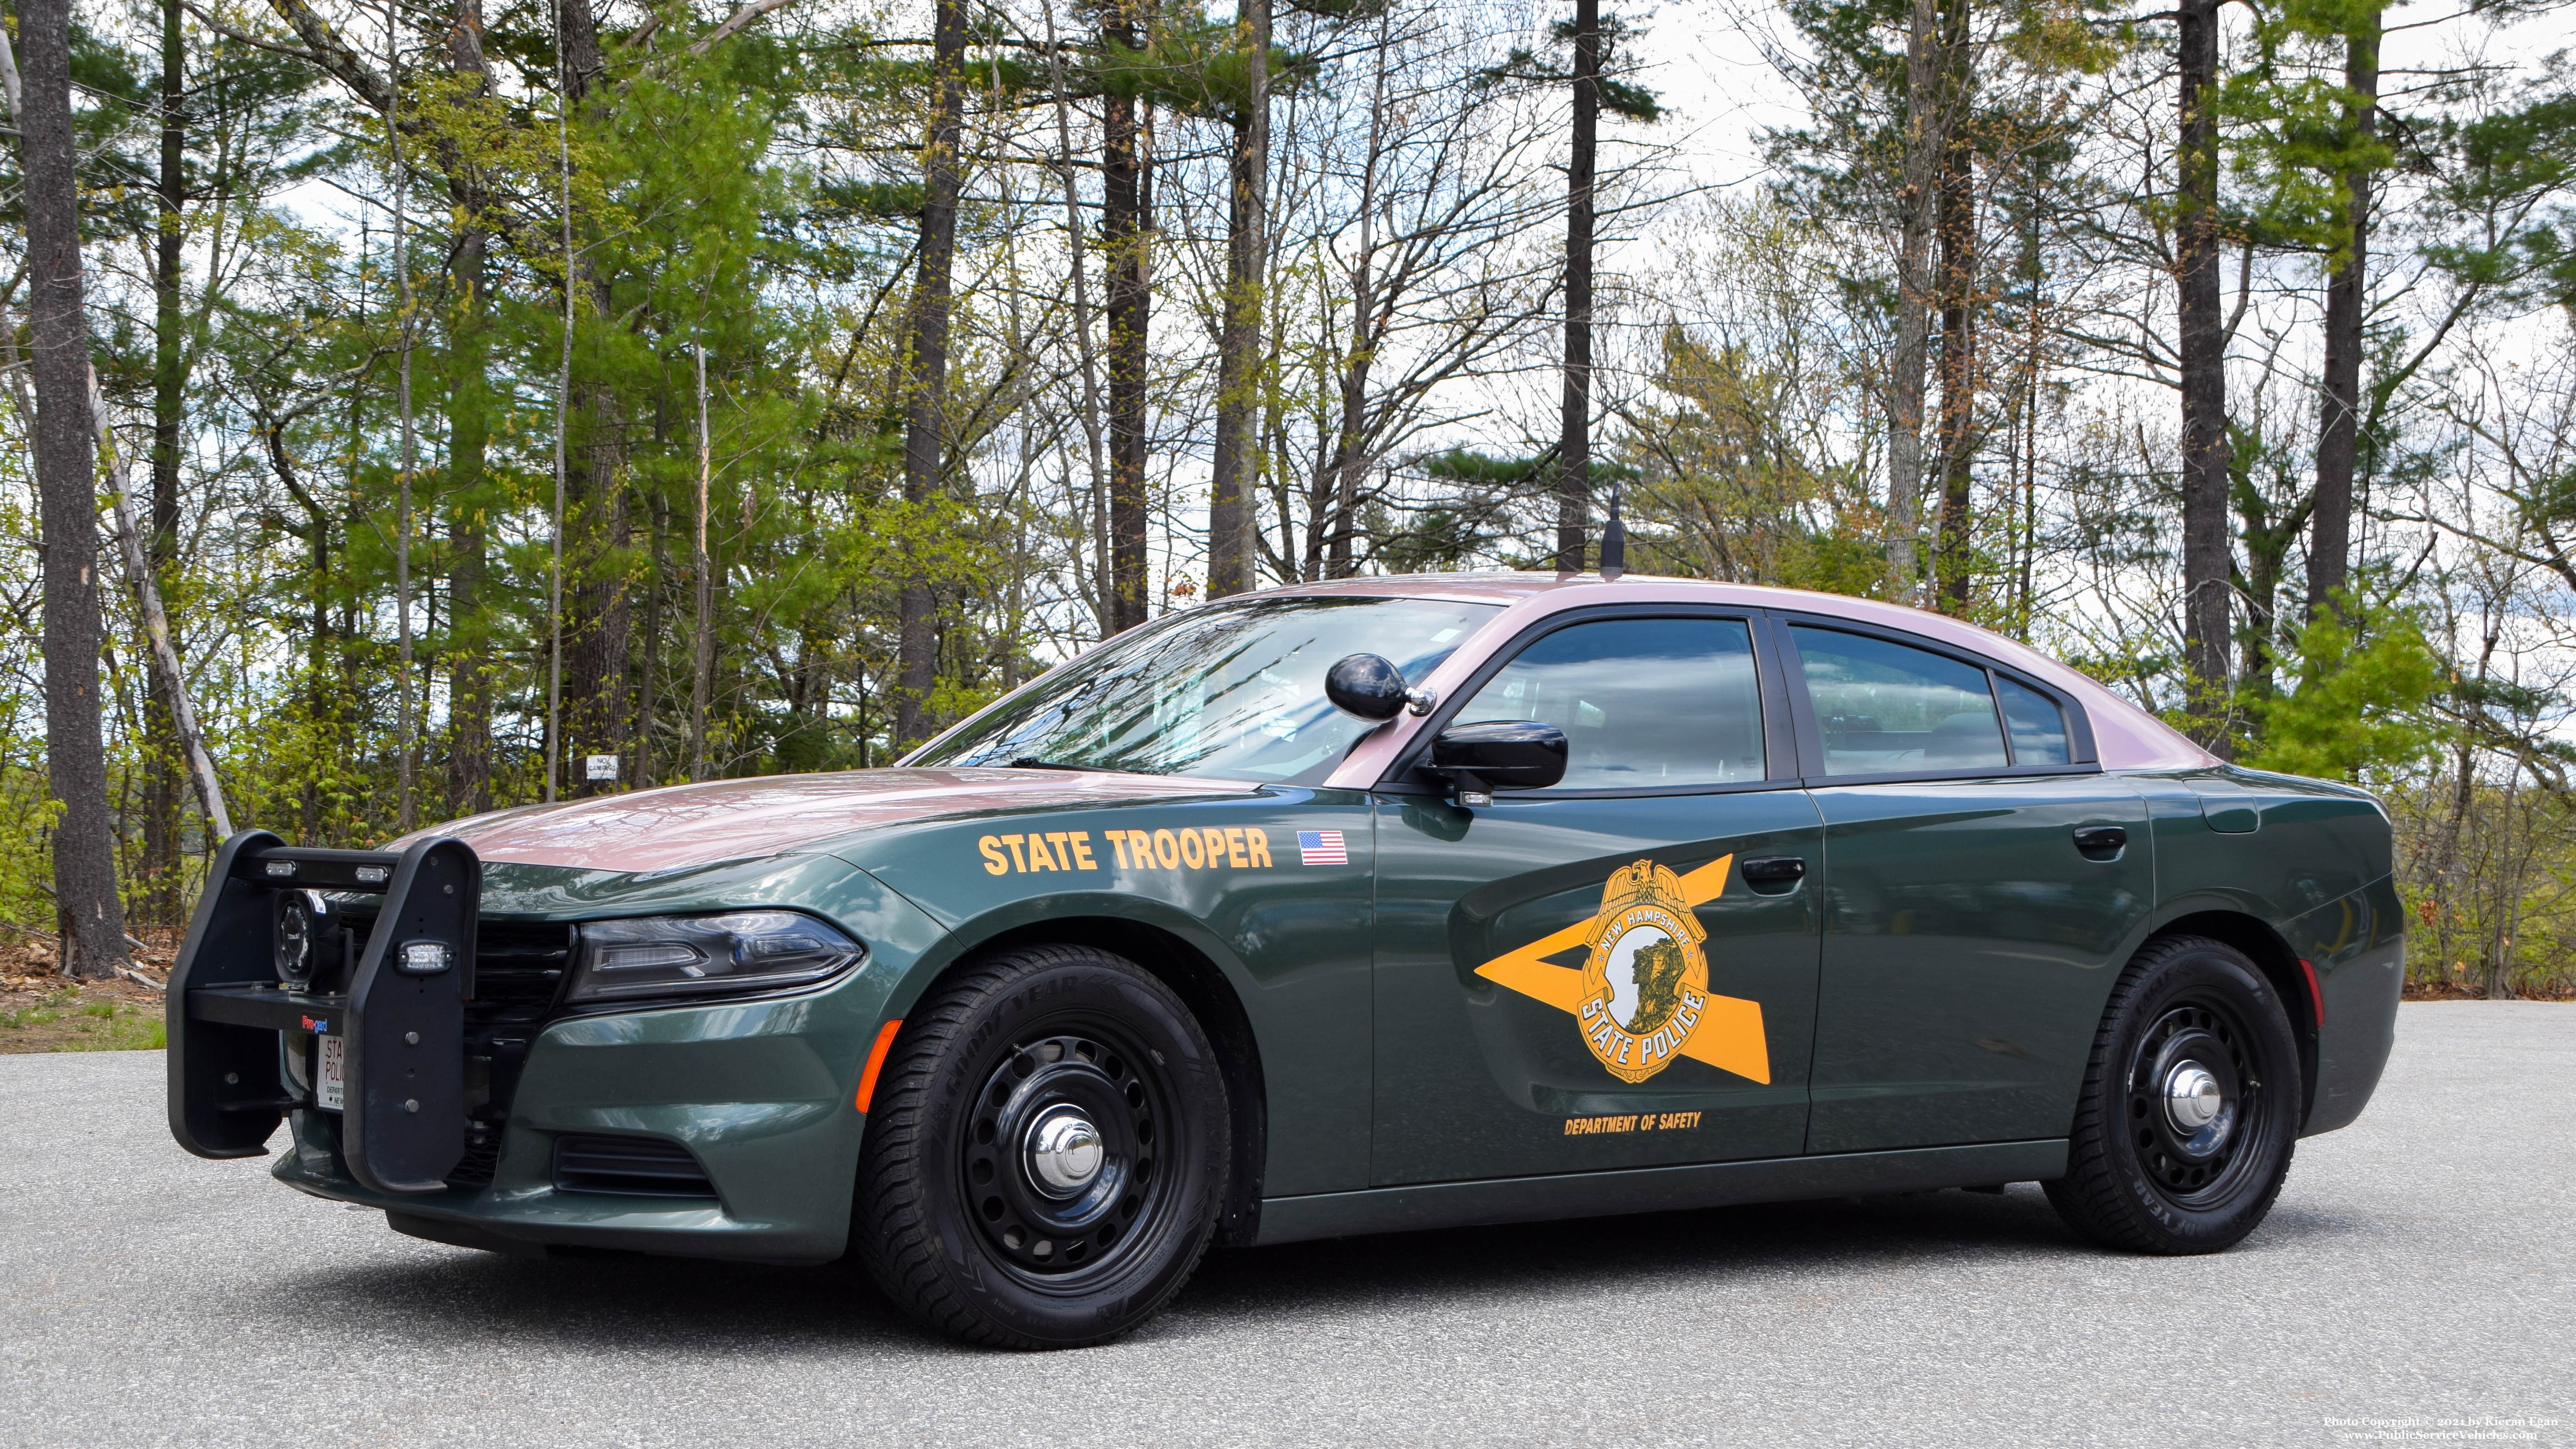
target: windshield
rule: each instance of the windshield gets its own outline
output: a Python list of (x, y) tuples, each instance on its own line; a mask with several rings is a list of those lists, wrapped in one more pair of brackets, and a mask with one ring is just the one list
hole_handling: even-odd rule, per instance
[(1325, 698), (1324, 677), (1332, 664), (1355, 652), (1383, 654), (1416, 685), (1501, 606), (1418, 599), (1290, 598), (1206, 606), (1112, 641), (1053, 676), (1034, 682), (911, 763), (943, 766), (1041, 764), (1292, 783), (1318, 783), (1375, 724), (1340, 712)]

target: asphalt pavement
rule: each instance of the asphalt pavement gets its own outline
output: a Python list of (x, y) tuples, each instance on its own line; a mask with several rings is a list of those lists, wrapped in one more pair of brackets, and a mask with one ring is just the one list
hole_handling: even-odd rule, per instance
[(1216, 1254), (1172, 1311), (1118, 1345), (1046, 1356), (973, 1351), (923, 1336), (847, 1273), (621, 1259), (515, 1261), (398, 1237), (371, 1213), (307, 1198), (268, 1180), (264, 1161), (200, 1162), (165, 1134), (160, 1053), (0, 1057), (0, 1443), (34, 1445), (910, 1445), (1742, 1444), (2211, 1446), (2477, 1442), (2576, 1445), (2576, 1005), (2449, 1003), (2405, 1006), (2388, 1078), (2360, 1124), (2304, 1143), (2267, 1225), (2230, 1254), (2168, 1261), (2107, 1255), (2073, 1239), (2028, 1184), (1999, 1197), (1955, 1192), (1351, 1240)]

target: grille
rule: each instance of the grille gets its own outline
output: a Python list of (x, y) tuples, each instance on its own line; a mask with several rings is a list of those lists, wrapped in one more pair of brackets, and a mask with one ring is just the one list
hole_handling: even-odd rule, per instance
[(716, 1198), (714, 1187), (692, 1155), (680, 1144), (657, 1138), (577, 1135), (557, 1139), (552, 1182), (558, 1191), (665, 1197)]
[(467, 1187), (489, 1185), (496, 1176), (502, 1131), (500, 1124), (469, 1120), (466, 1150), (446, 1180), (450, 1186)]
[(495, 1175), (505, 1125), (531, 1041), (553, 1009), (570, 965), (578, 930), (569, 924), (512, 922), (486, 918), (478, 921), (473, 995), (464, 1008), (464, 1044), (469, 1118), (465, 1154), (446, 1179), (453, 1186), (489, 1185)]
[(553, 1006), (569, 965), (575, 937), (574, 927), (559, 923), (514, 923), (487, 919), (478, 921), (473, 999), (466, 1006), (469, 1034), (477, 1025), (532, 1024), (541, 1021)]

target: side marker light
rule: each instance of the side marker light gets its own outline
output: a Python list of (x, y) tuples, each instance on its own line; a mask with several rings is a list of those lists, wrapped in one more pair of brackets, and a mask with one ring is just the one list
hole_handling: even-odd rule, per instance
[(863, 1114), (869, 1112), (875, 1087), (885, 1060), (902, 1023), (900, 1018), (884, 1022), (876, 1037), (865, 1065), (855, 1093), (854, 1104), (857, 1111)]
[(2322, 1027), (2325, 1021), (2325, 1006), (2320, 981), (2312, 964), (2306, 958), (2300, 958), (2299, 962), (2308, 984), (2316, 1025)]

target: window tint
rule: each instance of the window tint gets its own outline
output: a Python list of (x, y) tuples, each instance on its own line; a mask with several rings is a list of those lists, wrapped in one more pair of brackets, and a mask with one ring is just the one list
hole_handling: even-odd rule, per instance
[(2072, 761), (2066, 721), (2060, 707), (2046, 696), (1998, 675), (1996, 679), (2010, 733), (2015, 764), (2022, 766), (2066, 765)]
[(1859, 635), (1795, 626), (1791, 627), (1820, 729), (1827, 775), (1861, 775), (1926, 770), (1952, 770), (2007, 766), (2004, 741), (1985, 671), (1938, 654)]
[(1627, 619), (1574, 625), (1541, 637), (1487, 682), (1454, 719), (1456, 723), (1531, 720), (1554, 724), (1569, 736), (1569, 767), (1558, 789), (1595, 789), (1677, 787), (1763, 780), (1766, 776), (1757, 678), (1748, 627), (1743, 621), (1708, 619)]

